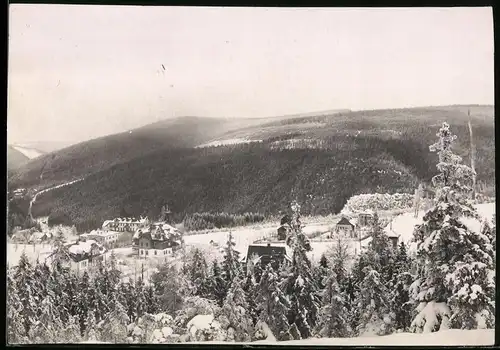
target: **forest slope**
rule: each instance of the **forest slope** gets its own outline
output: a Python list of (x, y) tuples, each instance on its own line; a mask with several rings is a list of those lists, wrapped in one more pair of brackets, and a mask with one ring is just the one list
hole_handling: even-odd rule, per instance
[[(48, 192), (39, 197), (33, 209), (33, 214), (59, 216), (83, 229), (96, 227), (106, 218), (121, 215), (157, 214), (162, 204), (168, 203), (180, 221), (185, 213), (208, 211), (225, 211), (235, 213), (249, 211), (274, 214), (287, 208), (290, 200), (296, 198), (304, 203), (303, 208), (305, 214), (325, 214), (339, 211), (349, 197), (355, 194), (371, 192), (412, 192), (419, 182), (428, 182), (436, 171), (437, 156), (429, 151), (429, 145), (436, 140), (436, 133), (442, 121), (448, 121), (459, 138), (455, 152), (464, 157), (464, 162), (469, 163), (469, 136), (467, 126), (467, 112), (470, 108), (476, 143), (478, 180), (491, 189), (495, 176), (493, 106), (451, 106), (390, 110), (350, 112), (329, 115), (237, 121), (202, 118), (181, 118), (150, 125), (132, 132), (135, 136), (130, 144), (124, 141), (129, 134), (119, 134), (81, 144), (53, 153), (54, 162), (43, 170), (43, 180), (37, 179), (36, 173), (42, 173), (39, 165), (31, 162), (20, 170), (9, 186), (46, 186), (51, 183), (66, 181), (83, 174), (87, 177), (82, 181), (66, 187)], [(234, 138), (257, 139), (262, 143), (203, 148), (193, 147), (208, 141)]]

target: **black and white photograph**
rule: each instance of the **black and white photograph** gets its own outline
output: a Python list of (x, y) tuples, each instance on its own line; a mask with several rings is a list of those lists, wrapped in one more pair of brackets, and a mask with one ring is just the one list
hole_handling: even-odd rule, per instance
[(494, 345), (495, 339), (496, 244), (494, 35), (492, 7), (365, 8), (329, 7), (256, 7), (12, 4), (8, 6), (6, 306), (7, 345), (32, 344), (225, 344), (331, 346)]

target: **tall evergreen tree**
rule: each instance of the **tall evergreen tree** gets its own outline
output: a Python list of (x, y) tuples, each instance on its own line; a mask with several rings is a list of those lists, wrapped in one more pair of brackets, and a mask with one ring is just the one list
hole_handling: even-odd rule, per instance
[(26, 336), (25, 321), (23, 317), (23, 307), (16, 284), (8, 270), (7, 283), (7, 313), (6, 317), (7, 329), (7, 344), (20, 344), (28, 342), (28, 340)]
[(383, 335), (388, 334), (390, 327), (390, 319), (388, 319), (389, 312), (388, 299), (387, 301), (388, 292), (385, 286), (380, 279), (380, 274), (375, 270), (367, 267), (365, 271), (365, 277), (360, 285), (361, 289), (356, 300), (356, 305), (361, 311), (360, 319), (357, 329), (359, 335), (365, 335), (369, 334), (378, 335)]
[(351, 333), (349, 322), (349, 312), (346, 291), (343, 291), (339, 285), (336, 274), (332, 271), (327, 279), (325, 288), (322, 295), (322, 306), (320, 310), (317, 328), (317, 333), (323, 337), (348, 337)]
[(239, 342), (247, 342), (251, 340), (253, 325), (251, 316), (248, 311), (249, 307), (245, 294), (242, 288), (243, 281), (240, 274), (237, 274), (233, 279), (229, 290), (223, 304), (222, 313), (228, 318), (230, 325), (235, 331), (235, 340)]
[(240, 270), (240, 261), (239, 252), (234, 249), (235, 243), (231, 232), (229, 232), (227, 243), (225, 249), (224, 259), (222, 264), (223, 270), (223, 277), (226, 283), (226, 288), (230, 288), (228, 287), (231, 286), (233, 280), (235, 276), (239, 274)]
[(390, 305), (391, 313), (394, 318), (394, 329), (397, 330), (407, 331), (411, 323), (411, 314), (412, 312), (410, 300), (409, 288), (412, 281), (412, 276), (410, 272), (410, 267), (411, 263), (404, 242), (401, 242), (395, 259), (394, 268), (395, 268), (393, 280), (389, 289), (390, 293)]
[[(180, 290), (180, 283), (177, 270), (174, 265), (167, 264), (163, 264), (156, 273), (152, 275), (151, 280), (158, 303), (158, 306), (161, 311), (173, 314), (178, 310), (182, 308), (183, 299)], [(142, 286), (142, 281), (137, 292), (140, 294), (142, 311), (139, 317), (148, 310), (148, 296), (147, 287)]]
[(275, 272), (269, 263), (264, 269), (259, 284), (258, 292), (256, 297), (258, 318), (267, 324), (273, 333), (277, 340), (288, 340), (292, 338), (289, 332), (290, 327), (287, 316), (289, 311), (290, 305), (288, 298), (286, 297), (281, 288), (280, 276)]
[[(466, 165), (461, 164), (462, 158), (452, 152), (452, 145), (457, 137), (451, 133), (448, 123), (444, 123), (438, 133), (439, 141), (430, 147), (430, 151), (437, 151), (439, 158), (438, 168), (439, 174), (433, 177), (432, 181), (436, 189), (435, 205), (425, 214), (422, 224), (415, 227), (414, 240), (418, 245), (418, 255), (419, 274), (413, 285), (413, 296), (418, 303), (417, 314), (412, 323), (412, 330), (418, 332), (438, 331), (441, 327), (464, 328), (469, 329), (491, 324), (493, 319), (494, 281), (493, 251), (489, 240), (485, 235), (481, 235), (468, 228), (460, 218), (465, 217), (480, 220), (471, 200), (474, 171)], [(440, 310), (434, 317), (428, 317), (432, 310)]]
[(14, 278), (14, 287), (17, 291), (21, 305), (20, 307), (22, 320), (24, 321), (24, 334), (28, 334), (32, 326), (36, 322), (37, 309), (38, 305), (32, 285), (33, 277), (33, 268), (26, 255), (23, 251), (18, 264), (15, 269)]
[(319, 290), (323, 290), (325, 288), (326, 284), (326, 279), (328, 276), (328, 260), (325, 255), (326, 254), (322, 254), (318, 265), (315, 269), (314, 272), (315, 277), (314, 278), (318, 286)]
[(227, 291), (225, 287), (225, 282), (222, 276), (221, 269), (217, 260), (213, 260), (210, 277), (208, 283), (209, 283), (208, 288), (209, 294), (211, 299), (215, 300), (219, 306), (222, 306)]
[(384, 284), (389, 287), (389, 284), (393, 277), (393, 269), (394, 257), (392, 249), (392, 245), (387, 235), (385, 234), (380, 222), (378, 214), (375, 212), (372, 229), (372, 240), (370, 243), (369, 249), (373, 252), (375, 259), (375, 264), (372, 268), (376, 269), (381, 275)]
[(110, 312), (106, 315), (104, 324), (103, 325), (101, 333), (101, 339), (108, 342), (115, 343), (125, 343), (127, 335), (127, 326), (129, 323), (129, 318), (125, 309), (121, 303), (114, 297), (111, 301), (112, 307)]
[(194, 248), (191, 253), (191, 256), (188, 262), (187, 261), (188, 277), (191, 285), (193, 289), (193, 295), (204, 297), (208, 297), (208, 266), (205, 258), (202, 251), (198, 248)]
[(310, 337), (315, 326), (319, 309), (320, 299), (317, 286), (312, 275), (311, 268), (311, 263), (306, 254), (307, 252), (313, 250), (309, 241), (303, 232), (300, 221), (300, 206), (296, 201), (292, 205), (292, 209), (294, 213), (291, 225), (292, 229), (292, 235), (289, 242), (293, 250), (292, 262), (287, 279), (285, 284), (286, 292), (290, 299), (291, 305), (289, 316), (289, 320), (291, 324), (295, 324), (300, 333), (302, 338), (306, 338)]
[(247, 311), (252, 320), (254, 324), (257, 322), (257, 308), (256, 299), (258, 291), (258, 286), (253, 271), (247, 273), (243, 281), (243, 288), (245, 295), (247, 301), (248, 307)]

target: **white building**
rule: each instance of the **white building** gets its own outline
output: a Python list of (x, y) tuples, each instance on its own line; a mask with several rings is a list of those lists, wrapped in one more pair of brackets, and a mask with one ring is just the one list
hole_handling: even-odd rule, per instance
[(121, 234), (121, 232), (114, 231), (94, 230), (89, 233), (83, 234), (79, 236), (83, 240), (88, 240), (88, 239), (97, 241), (98, 242), (109, 247), (114, 247), (116, 244)]
[(182, 233), (177, 229), (163, 222), (159, 222), (137, 230), (133, 237), (133, 250), (141, 257), (146, 258), (171, 255), (173, 254), (182, 247), (183, 241)]
[(54, 261), (56, 253), (62, 254), (60, 261), (68, 264), (71, 269), (79, 273), (86, 271), (90, 266), (94, 265), (98, 262), (104, 260), (107, 249), (97, 241), (89, 239), (85, 241), (79, 241), (67, 244), (65, 247), (64, 251), (54, 252), (46, 259), (50, 262)]
[(116, 218), (113, 220), (107, 220), (103, 222), (102, 229), (109, 231), (128, 232), (134, 232), (140, 228), (145, 226), (149, 224), (148, 218), (141, 218), (140, 219), (128, 218)]

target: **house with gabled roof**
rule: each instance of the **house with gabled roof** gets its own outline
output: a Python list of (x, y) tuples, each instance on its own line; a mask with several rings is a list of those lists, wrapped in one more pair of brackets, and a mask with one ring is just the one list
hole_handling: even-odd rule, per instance
[(183, 238), (182, 234), (179, 230), (164, 222), (158, 222), (142, 228), (138, 229), (133, 236), (133, 250), (141, 257), (145, 258), (163, 256), (172, 255), (182, 247), (183, 243)]
[(284, 245), (271, 245), (271, 242), (266, 244), (255, 244), (249, 245), (246, 256), (241, 259), (241, 263), (248, 268), (249, 265), (254, 266), (259, 263), (262, 268), (271, 263), (273, 268), (278, 269), (282, 264), (291, 263), (291, 259), (287, 253), (286, 246)]
[(346, 217), (342, 217), (336, 225), (336, 233), (342, 233), (349, 236), (350, 237), (354, 237), (355, 235), (355, 225), (349, 221)]
[(112, 220), (107, 220), (103, 222), (102, 229), (105, 230), (123, 232), (134, 232), (141, 227), (149, 224), (149, 221), (147, 217), (145, 218), (142, 217), (138, 219), (132, 218), (116, 218)]
[(69, 265), (69, 266), (73, 271), (80, 272), (86, 271), (90, 266), (94, 265), (100, 261), (104, 261), (107, 250), (103, 245), (94, 240), (78, 240), (78, 241), (65, 244), (63, 249), (54, 250), (52, 254), (47, 257), (45, 261), (51, 262), (58, 257), (61, 262)]
[(120, 232), (115, 231), (93, 230), (94, 231), (80, 235), (80, 239), (83, 240), (94, 240), (110, 248), (111, 248), (115, 247), (116, 243), (117, 243), (118, 239), (122, 233)]

